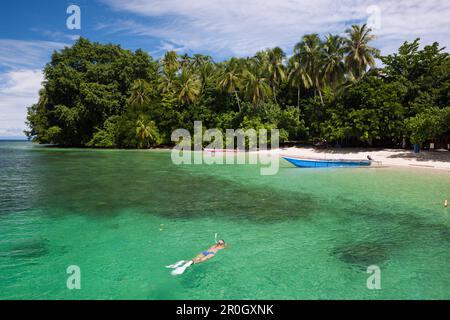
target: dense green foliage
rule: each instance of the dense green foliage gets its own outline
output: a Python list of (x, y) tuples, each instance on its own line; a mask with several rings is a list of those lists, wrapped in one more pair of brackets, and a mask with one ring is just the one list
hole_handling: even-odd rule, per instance
[[(234, 58), (218, 63), (205, 55), (182, 56), (170, 51), (158, 62), (141, 50), (132, 52), (111, 44), (104, 45), (81, 38), (72, 46), (54, 54), (44, 70), (45, 78), (38, 102), (29, 108), (27, 135), (37, 142), (75, 146), (143, 148), (170, 143), (171, 132), (179, 127), (192, 130), (194, 121), (203, 121), (204, 127), (222, 129), (279, 128), (281, 141), (292, 140), (311, 141), (319, 137), (338, 144), (394, 146), (406, 139), (414, 143), (422, 143), (448, 133), (450, 126), (450, 103), (449, 98), (450, 72), (450, 57), (436, 44), (419, 49), (419, 41), (404, 44), (396, 54), (380, 57), (377, 49), (370, 46), (373, 36), (370, 29), (365, 26), (352, 26), (345, 37), (330, 35), (323, 40), (316, 34), (305, 35), (294, 48), (294, 54), (288, 59), (280, 48), (267, 49), (249, 58)], [(383, 68), (375, 68), (376, 57), (384, 63)]]

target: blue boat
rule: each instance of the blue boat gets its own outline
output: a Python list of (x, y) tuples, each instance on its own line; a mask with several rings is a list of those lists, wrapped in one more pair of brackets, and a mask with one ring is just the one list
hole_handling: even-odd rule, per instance
[(294, 157), (283, 156), (282, 158), (297, 167), (306, 168), (316, 168), (339, 167), (362, 167), (371, 165), (371, 161), (367, 160), (340, 160), (332, 159), (328, 160), (320, 159), (306, 159)]

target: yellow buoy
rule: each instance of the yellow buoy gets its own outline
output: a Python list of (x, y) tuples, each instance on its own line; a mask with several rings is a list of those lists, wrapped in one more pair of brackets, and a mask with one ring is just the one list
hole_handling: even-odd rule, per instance
[(448, 200), (445, 200), (444, 203), (444, 207), (447, 208), (448, 206)]

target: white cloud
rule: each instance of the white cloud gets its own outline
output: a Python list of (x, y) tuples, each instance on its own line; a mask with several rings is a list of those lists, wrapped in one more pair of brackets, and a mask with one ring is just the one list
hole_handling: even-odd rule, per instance
[(0, 76), (0, 78), (3, 82), (0, 86), (0, 94), (8, 94), (14, 96), (27, 96), (31, 93), (35, 93), (40, 89), (43, 78), (42, 71), (40, 70), (28, 70), (18, 70), (10, 71), (5, 74)]
[(161, 45), (157, 48), (159, 52), (160, 51), (172, 51), (179, 52), (184, 50), (186, 48), (180, 47), (178, 47), (171, 43), (164, 41), (163, 41)]
[[(218, 55), (227, 54), (248, 55), (267, 47), (280, 46), (289, 51), (303, 34), (314, 32), (323, 34), (329, 32), (340, 33), (350, 24), (368, 20), (367, 8), (373, 5), (379, 6), (381, 10), (381, 28), (375, 32), (380, 36), (376, 43), (384, 53), (390, 53), (406, 40), (412, 40), (420, 36), (426, 44), (437, 40), (443, 45), (448, 45), (450, 37), (450, 2), (438, 0), (279, 0), (197, 0), (193, 1), (177, 0), (102, 0), (115, 9), (150, 18), (148, 23), (140, 24), (130, 20), (123, 20), (107, 26), (111, 32), (126, 32), (138, 35), (160, 38), (181, 47), (199, 51), (208, 51)], [(164, 19), (165, 23), (154, 23), (155, 18)]]
[(65, 43), (46, 41), (29, 41), (9, 39), (0, 39), (0, 66), (8, 68), (34, 68), (41, 67), (48, 61), (51, 54), (54, 50), (62, 49), (66, 45)]
[(23, 69), (21, 70), (13, 70), (0, 75), (0, 136), (7, 137), (13, 137), (23, 136), (23, 132), (26, 128), (25, 122), (26, 118), (26, 111), (28, 107), (37, 102), (38, 98), (38, 92), (41, 87), (41, 83), (43, 80), (43, 75), (40, 69)]
[(38, 101), (38, 92), (40, 88), (43, 77), (41, 69), (49, 61), (51, 53), (55, 50), (62, 49), (66, 44), (58, 42), (44, 41), (30, 41), (7, 39), (0, 39), (0, 136), (23, 136), (23, 132), (26, 128), (25, 124), (27, 108)]
[[(74, 34), (65, 32), (49, 30), (40, 28), (32, 28), (31, 30), (34, 32), (54, 41), (75, 41), (79, 39), (81, 35), (77, 34)], [(53, 42), (57, 44), (59, 43), (57, 42)]]

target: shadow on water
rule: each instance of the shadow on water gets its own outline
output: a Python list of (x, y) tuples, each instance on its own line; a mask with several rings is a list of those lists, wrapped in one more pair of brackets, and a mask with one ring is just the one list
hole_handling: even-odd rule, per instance
[[(34, 154), (34, 174), (37, 178), (36, 187), (39, 191), (31, 206), (53, 214), (76, 214), (95, 217), (111, 216), (130, 209), (138, 212), (172, 218), (226, 217), (232, 219), (244, 219), (262, 223), (309, 217), (318, 205), (310, 195), (299, 192), (283, 192), (274, 190), (268, 186), (248, 185), (231, 181), (218, 176), (208, 175), (209, 172), (194, 172), (188, 167), (180, 167), (172, 164), (169, 153), (106, 151), (81, 152), (77, 151), (54, 152), (46, 150), (40, 150)], [(209, 167), (204, 170), (214, 170)]]
[(46, 239), (28, 239), (15, 243), (0, 251), (0, 256), (4, 258), (4, 257), (8, 257), (16, 259), (30, 259), (39, 258), (45, 256), (49, 254), (49, 241)]
[[(219, 179), (214, 177), (200, 176), (184, 177), (180, 176), (178, 184), (162, 187), (159, 194), (154, 194), (149, 200), (147, 212), (171, 218), (221, 217), (250, 220), (254, 222), (271, 222), (299, 218), (308, 218), (316, 208), (316, 204), (310, 195), (301, 193), (279, 192), (261, 186), (243, 186), (237, 183)], [(168, 201), (169, 195), (175, 196), (175, 201)]]
[(332, 255), (336, 257), (340, 260), (348, 264), (364, 270), (369, 266), (372, 265), (382, 266), (389, 258), (390, 254), (389, 246), (384, 244), (367, 242), (365, 243), (352, 243), (345, 245), (339, 246), (334, 248)]
[[(386, 263), (394, 256), (401, 253), (406, 250), (414, 248), (419, 243), (431, 248), (445, 244), (446, 248), (450, 246), (450, 230), (446, 224), (432, 223), (423, 216), (414, 215), (409, 212), (403, 212), (393, 208), (389, 209), (371, 204), (365, 203), (364, 210), (358, 209), (358, 204), (354, 201), (348, 199), (344, 202), (347, 208), (335, 208), (336, 215), (341, 214), (344, 221), (350, 216), (359, 218), (359, 223), (352, 226), (354, 232), (348, 231), (350, 235), (344, 236), (338, 240), (338, 244), (331, 250), (330, 255), (352, 267), (364, 269), (373, 264), (380, 266)], [(430, 209), (430, 215), (435, 214), (434, 210)], [(450, 250), (446, 255), (450, 258)]]

